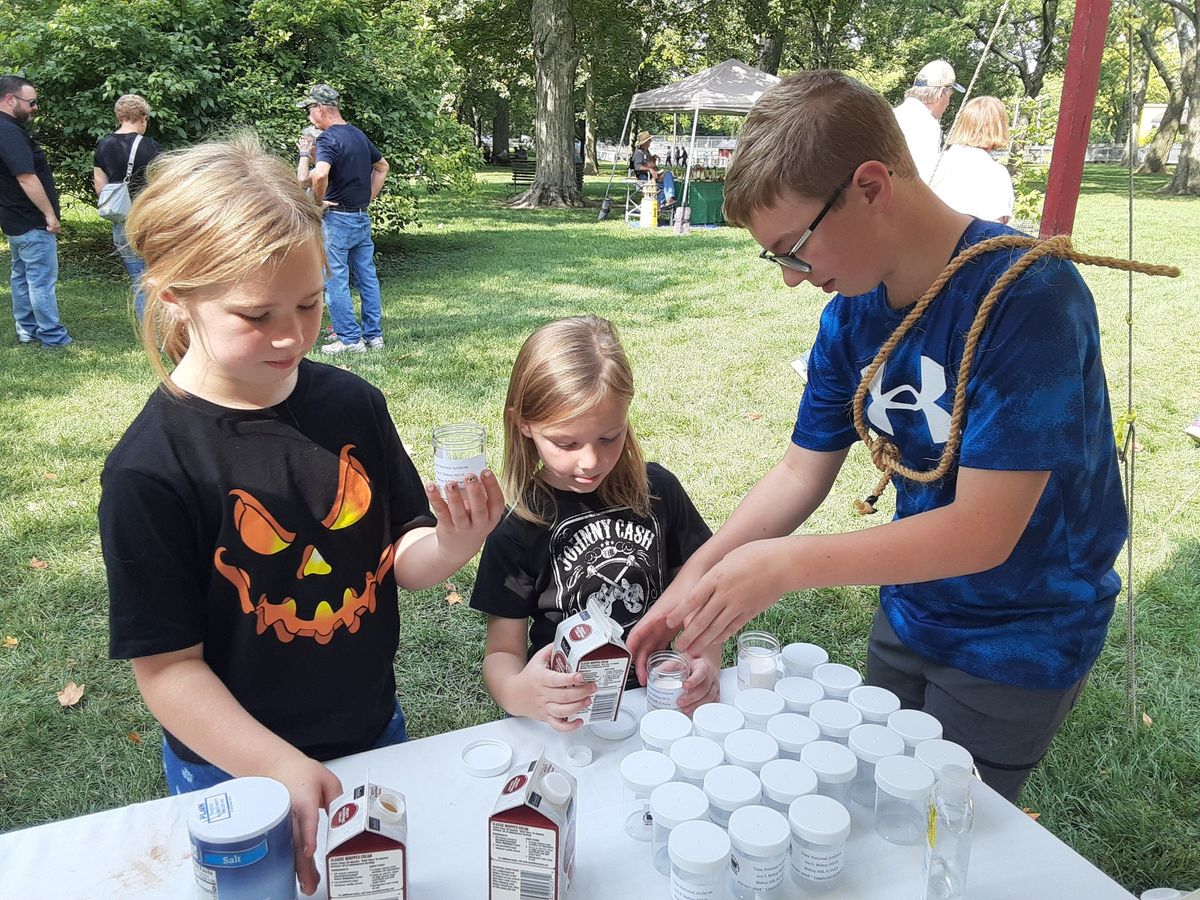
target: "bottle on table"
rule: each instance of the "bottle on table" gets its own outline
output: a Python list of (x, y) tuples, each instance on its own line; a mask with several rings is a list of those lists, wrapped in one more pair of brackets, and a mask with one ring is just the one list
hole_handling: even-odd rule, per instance
[(921, 900), (960, 900), (964, 897), (973, 823), (973, 806), (970, 794), (970, 773), (961, 766), (951, 764), (945, 766), (929, 802), (929, 823), (924, 861), (924, 890)]

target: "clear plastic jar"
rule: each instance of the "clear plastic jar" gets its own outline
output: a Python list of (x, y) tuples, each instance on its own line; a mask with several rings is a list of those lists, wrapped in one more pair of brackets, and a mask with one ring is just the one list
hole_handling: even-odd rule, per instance
[(642, 717), (639, 728), (643, 749), (655, 751), (666, 754), (674, 742), (691, 734), (691, 720), (677, 709), (659, 709), (649, 711)]
[(800, 761), (780, 759), (771, 761), (764, 765), (759, 775), (762, 788), (762, 805), (786, 815), (791, 803), (799, 797), (817, 793), (817, 779), (810, 767)]
[(892, 713), (888, 718), (887, 727), (896, 732), (904, 739), (906, 756), (914, 756), (916, 747), (924, 741), (942, 739), (942, 726), (934, 717), (922, 711), (911, 709), (901, 709)]
[(743, 714), (733, 706), (718, 702), (710, 702), (697, 707), (693, 712), (692, 718), (694, 733), (699, 736), (705, 737), (720, 744), (729, 733), (745, 728), (745, 719)]
[(878, 761), (889, 756), (903, 755), (904, 749), (903, 739), (897, 734), (884, 726), (875, 724), (863, 724), (852, 730), (849, 737), (848, 746), (858, 760), (856, 774), (850, 788), (850, 798), (852, 802), (869, 809), (874, 809), (876, 790), (875, 779), (875, 766)]
[(743, 729), (727, 736), (723, 744), (725, 761), (729, 764), (747, 769), (757, 774), (767, 762), (779, 757), (779, 747), (774, 738), (764, 732), (752, 729)]
[(724, 830), (709, 822), (692, 821), (683, 823), (672, 830), (668, 843), (671, 866), (670, 900), (723, 900), (727, 895), (727, 885), (731, 847), (730, 841)]
[(784, 712), (771, 718), (767, 724), (767, 733), (776, 740), (779, 747), (779, 755), (781, 759), (799, 760), (802, 747), (820, 738), (820, 728), (811, 718), (796, 713)]
[(650, 809), (653, 820), (652, 859), (655, 867), (661, 874), (670, 875), (670, 864), (668, 846), (670, 832), (680, 824), (690, 821), (707, 821), (708, 799), (701, 788), (679, 782), (675, 782), (657, 787), (650, 797)]
[(814, 703), (824, 698), (824, 692), (820, 685), (808, 677), (790, 676), (780, 679), (776, 684), (775, 691), (784, 698), (786, 712), (807, 715)]
[(758, 805), (761, 799), (761, 784), (757, 775), (749, 770), (731, 765), (723, 765), (715, 768), (706, 775), (704, 782), (704, 790), (709, 802), (709, 817), (712, 822), (723, 828), (728, 826), (729, 817), (732, 812), (745, 806)]
[(897, 695), (887, 689), (870, 685), (862, 685), (851, 690), (846, 700), (860, 712), (863, 723), (881, 725), (886, 726), (888, 717), (892, 712), (900, 709), (900, 701)]
[(962, 746), (954, 742), (941, 739), (933, 739), (919, 743), (915, 749), (914, 758), (926, 764), (934, 772), (935, 778), (940, 779), (944, 767), (949, 764), (961, 766), (969, 772), (973, 771), (974, 765), (972, 754)]
[(728, 833), (731, 844), (732, 893), (736, 900), (777, 900), (783, 896), (785, 871), (790, 842), (790, 828), (785, 815), (762, 806), (750, 806), (735, 811), (730, 818)]
[(734, 699), (735, 706), (745, 716), (746, 728), (764, 731), (770, 718), (785, 711), (785, 702), (782, 696), (771, 690), (759, 688), (748, 688), (738, 693)]
[(679, 781), (702, 788), (705, 775), (712, 769), (725, 762), (725, 754), (722, 746), (707, 738), (694, 735), (682, 738), (672, 745), (669, 755), (676, 767), (676, 776)]
[(691, 673), (690, 662), (681, 654), (672, 650), (662, 650), (651, 654), (648, 660), (647, 670), (646, 703), (647, 709), (678, 709), (678, 698), (682, 694), (684, 682)]
[(922, 841), (926, 834), (929, 796), (934, 786), (933, 771), (923, 763), (907, 756), (890, 756), (877, 761), (875, 768), (876, 795), (875, 806), (875, 828), (879, 835), (894, 844), (915, 845)]
[(640, 750), (629, 754), (621, 761), (620, 769), (623, 785), (623, 799), (624, 831), (632, 838), (639, 841), (650, 841), (652, 836), (652, 821), (650, 811), (650, 796), (656, 788), (673, 780), (676, 773), (675, 763), (665, 755), (652, 751)]
[(847, 701), (825, 699), (813, 704), (809, 716), (818, 726), (824, 739), (846, 745), (851, 730), (862, 723), (861, 713)]
[(781, 651), (782, 661), (785, 675), (789, 677), (797, 676), (811, 678), (812, 673), (817, 666), (828, 662), (828, 652), (823, 648), (814, 644), (801, 642), (787, 644)]
[(858, 671), (849, 666), (836, 663), (826, 663), (816, 667), (811, 677), (822, 687), (826, 698), (846, 701), (850, 691), (862, 684), (862, 678)]
[(451, 483), (460, 483), (469, 475), (480, 476), (486, 465), (486, 431), (483, 426), (473, 423), (458, 423), (438, 426), (433, 429), (432, 436), (435, 479), (439, 488), (444, 494), (446, 486)]
[(737, 682), (740, 690), (755, 688), (771, 690), (779, 677), (781, 647), (779, 641), (769, 633), (757, 631), (740, 634), (737, 641)]
[(820, 795), (807, 795), (794, 801), (789, 810), (789, 822), (792, 838), (790, 863), (793, 881), (806, 891), (821, 891), (834, 886), (842, 871), (845, 846), (850, 830), (850, 814), (844, 806), (836, 801)]
[(857, 757), (846, 747), (831, 741), (819, 740), (808, 744), (801, 750), (801, 760), (812, 769), (818, 780), (818, 792), (822, 795), (831, 798), (848, 807), (850, 785), (857, 771)]

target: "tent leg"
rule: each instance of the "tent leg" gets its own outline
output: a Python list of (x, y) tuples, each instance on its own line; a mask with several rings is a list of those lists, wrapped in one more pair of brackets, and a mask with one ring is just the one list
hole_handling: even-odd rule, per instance
[(690, 174), (694, 164), (695, 154), (695, 142), (697, 133), (699, 112), (699, 105), (698, 102), (693, 112), (693, 121), (688, 156), (688, 160), (682, 197), (679, 202), (680, 207), (686, 207), (690, 182)]
[(620, 141), (617, 146), (618, 150), (614, 157), (613, 165), (606, 190), (604, 199), (608, 200), (610, 193), (611, 187), (619, 162), (619, 153), (624, 147), (624, 143), (632, 112), (632, 104), (628, 109), (626, 119), (622, 129)]

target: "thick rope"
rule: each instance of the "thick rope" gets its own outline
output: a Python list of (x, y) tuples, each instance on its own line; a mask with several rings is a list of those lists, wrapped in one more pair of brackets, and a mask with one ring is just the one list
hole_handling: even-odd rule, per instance
[[(853, 398), (853, 421), (855, 429), (882, 475), (871, 495), (853, 504), (860, 516), (875, 513), (875, 504), (894, 474), (918, 483), (928, 484), (943, 478), (952, 468), (961, 442), (968, 384), (976, 350), (991, 312), (1003, 294), (1027, 269), (1044, 256), (1051, 255), (1085, 265), (1093, 265), (1146, 274), (1177, 277), (1181, 270), (1172, 266), (1153, 265), (1126, 259), (1085, 254), (1071, 249), (1069, 236), (1061, 235), (1042, 240), (1017, 234), (994, 237), (974, 245), (954, 258), (917, 302), (881, 347), (865, 372)], [(872, 436), (864, 419), (866, 396), (875, 377), (892, 353), (952, 277), (965, 265), (977, 256), (996, 250), (1014, 249), (1020, 247), (1030, 248), (994, 284), (980, 305), (966, 338), (955, 390), (949, 435), (937, 465), (929, 471), (918, 471), (901, 463), (899, 449), (884, 435)]]

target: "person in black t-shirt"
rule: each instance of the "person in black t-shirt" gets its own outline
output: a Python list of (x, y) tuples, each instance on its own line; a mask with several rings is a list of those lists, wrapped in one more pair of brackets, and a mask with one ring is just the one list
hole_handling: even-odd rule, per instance
[[(204, 788), (233, 776), (265, 775), (283, 782), (291, 795), (297, 874), (307, 894), (320, 880), (313, 862), (318, 814), (343, 788), (321, 761), (405, 740), (404, 718), (396, 697), (393, 662), (398, 643), (397, 590), (428, 588), (452, 574), (475, 554), (504, 511), (500, 486), (491, 471), (447, 487), (447, 499), (422, 481), (401, 443), (381, 392), (353, 374), (304, 359), (320, 328), (322, 284), (320, 211), (283, 162), (272, 158), (249, 133), (163, 157), (126, 221), (129, 241), (146, 263), (147, 321), (161, 327), (143, 329), (146, 348), (164, 380), (105, 462), (99, 518), (110, 599), (110, 656), (131, 659), (140, 691), (164, 730), (164, 770), (172, 793)], [(168, 376), (159, 357), (159, 341), (175, 366)]]
[[(571, 731), (582, 723), (569, 717), (588, 705), (596, 688), (580, 675), (555, 672), (548, 667), (556, 625), (595, 600), (627, 631), (660, 596), (692, 553), (712, 535), (676, 477), (658, 464), (646, 464), (627, 417), (633, 391), (632, 372), (612, 324), (593, 315), (557, 320), (539, 328), (525, 342), (514, 365), (505, 406), (505, 487), (513, 505), (486, 541), (470, 603), (489, 616), (483, 676), (491, 694), (508, 713), (540, 719), (560, 731)], [(720, 645), (694, 663), (678, 705), (686, 711), (719, 696)]]
[[(94, 153), (93, 184), (97, 197), (108, 184), (125, 180), (132, 152), (134, 165), (129, 175), (129, 189), (131, 198), (136, 197), (145, 183), (146, 166), (159, 154), (159, 149), (153, 139), (145, 136), (150, 111), (149, 104), (138, 94), (126, 94), (119, 98), (114, 108), (118, 124), (116, 131), (101, 138)], [(130, 277), (134, 291), (134, 307), (138, 323), (142, 321), (146, 297), (141, 289), (142, 261), (128, 245), (124, 222), (112, 222), (112, 241)]]

